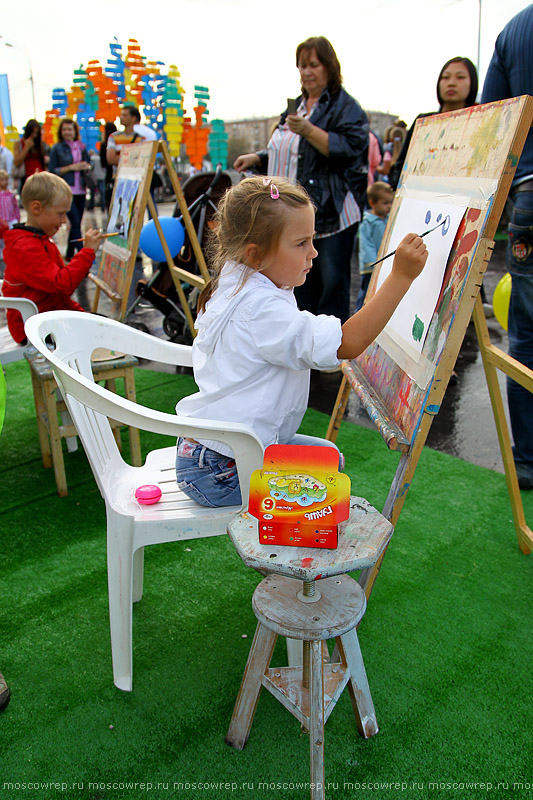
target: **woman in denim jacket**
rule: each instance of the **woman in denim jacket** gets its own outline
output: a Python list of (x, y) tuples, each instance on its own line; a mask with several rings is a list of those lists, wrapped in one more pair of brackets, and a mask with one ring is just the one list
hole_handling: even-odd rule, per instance
[(82, 249), (83, 245), (81, 230), (81, 222), (85, 208), (86, 192), (85, 173), (93, 168), (87, 151), (80, 139), (78, 125), (74, 120), (65, 117), (61, 122), (57, 133), (58, 141), (51, 150), (48, 169), (63, 178), (70, 185), (73, 195), (71, 208), (67, 215), (70, 223), (69, 239), (65, 259), (69, 262), (75, 252)]
[(287, 177), (299, 182), (307, 191), (316, 209), (314, 246), (318, 254), (314, 260), (313, 269), (304, 285), (297, 287), (295, 293), (299, 308), (315, 314), (335, 315), (344, 323), (350, 315), (350, 264), (368, 180), (368, 155), (369, 127), (367, 118), (357, 101), (342, 88), (342, 78), (339, 61), (331, 44), (325, 37), (311, 37), (297, 46), (296, 62), (300, 75), (302, 91), (281, 116), (265, 151), (241, 155), (235, 161), (234, 168), (241, 173), (251, 168), (269, 175)]

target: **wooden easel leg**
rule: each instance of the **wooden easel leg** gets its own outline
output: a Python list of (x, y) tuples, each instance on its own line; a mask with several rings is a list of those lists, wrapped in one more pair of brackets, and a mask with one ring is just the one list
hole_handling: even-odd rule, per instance
[(321, 640), (310, 641), (309, 678), (309, 727), (310, 749), (310, 766), (311, 800), (323, 800), (325, 796), (324, 791), (325, 776), (324, 767), (324, 692), (323, 669), (323, 649)]
[(226, 738), (226, 743), (234, 748), (242, 750), (246, 744), (249, 734), (262, 686), (262, 678), (271, 660), (277, 637), (275, 633), (258, 623), (256, 631), (245, 669), (241, 685), (230, 724)]
[(206, 283), (211, 279), (206, 265), (205, 260), (187, 205), (181, 186), (175, 171), (167, 148), (164, 142), (159, 142), (159, 150), (162, 154), (176, 198), (183, 217), (183, 221), (191, 243), (193, 251), (195, 255), (200, 272)]
[[(172, 275), (172, 269), (175, 264), (171, 255), (164, 235), (162, 229), (154, 203), (150, 195), (148, 195), (147, 200), (148, 207), (152, 216), (166, 259), (169, 270)], [(194, 323), (189, 305), (185, 296), (181, 282), (178, 280), (174, 282), (181, 305), (192, 335), (194, 338)]]
[(526, 523), (518, 482), (507, 421), (496, 368), (491, 362), (490, 357), (492, 347), (480, 297), (478, 296), (474, 307), (473, 318), (483, 364), (497, 431), (504, 467), (506, 479), (515, 528), (520, 549), (526, 554), (530, 554), (533, 544), (533, 533)]
[(336, 639), (343, 664), (350, 670), (350, 679), (348, 683), (349, 694), (356, 719), (357, 728), (361, 736), (368, 738), (378, 733), (379, 730), (363, 660), (355, 628)]
[[(402, 507), (427, 434), (421, 431), (420, 435), (422, 439), (421, 447), (414, 447), (407, 453), (403, 453), (401, 457), (383, 509), (382, 514), (395, 525)], [(358, 581), (363, 589), (368, 601), (387, 549), (386, 547), (377, 562), (371, 567), (361, 570)], [(433, 418), (427, 418), (428, 430)]]
[(343, 377), (337, 396), (330, 420), (326, 435), (326, 439), (335, 443), (338, 433), (346, 408), (350, 392), (350, 385), (345, 375)]

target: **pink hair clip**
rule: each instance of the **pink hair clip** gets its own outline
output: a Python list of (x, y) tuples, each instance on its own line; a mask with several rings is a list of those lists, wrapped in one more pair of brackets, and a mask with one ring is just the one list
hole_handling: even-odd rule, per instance
[(272, 179), (267, 177), (263, 177), (263, 186), (270, 186), (270, 193), (272, 199), (279, 199), (280, 195), (279, 196), (279, 191), (276, 185), (272, 183)]

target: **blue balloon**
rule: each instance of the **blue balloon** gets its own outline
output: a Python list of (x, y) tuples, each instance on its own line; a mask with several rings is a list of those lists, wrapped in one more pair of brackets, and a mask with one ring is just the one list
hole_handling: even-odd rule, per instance
[[(143, 226), (140, 236), (139, 245), (143, 252), (150, 258), (155, 261), (166, 261), (166, 257), (154, 221), (151, 220)], [(182, 223), (177, 218), (171, 217), (159, 217), (159, 221), (168, 247), (172, 258), (178, 254), (184, 244), (185, 234)]]

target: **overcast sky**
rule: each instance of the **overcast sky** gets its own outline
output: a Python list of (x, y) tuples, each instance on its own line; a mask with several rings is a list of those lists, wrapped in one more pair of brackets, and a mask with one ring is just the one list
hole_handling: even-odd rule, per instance
[[(194, 83), (209, 87), (211, 98), (207, 105), (211, 118), (233, 119), (277, 115), (285, 106), (286, 98), (300, 92), (294, 54), (297, 44), (312, 35), (327, 35), (335, 48), (341, 64), (345, 88), (367, 109), (396, 113), (410, 123), (418, 113), (437, 109), (435, 85), (442, 64), (454, 55), (468, 56), (476, 65), (478, 60), (478, 23), (481, 10), (480, 87), (486, 72), (498, 33), (510, 18), (530, 4), (519, 0), (339, 0), (165, 0), (89, 0), (84, 4), (52, 0), (26, 0), (25, 4), (6, 0), (2, 13), (2, 38), (0, 42), (0, 73), (8, 73), (13, 121), (19, 130), (33, 114), (29, 64), (33, 72), (38, 119), (43, 120), (45, 109), (51, 108), (53, 87), (71, 88), (74, 69), (96, 58), (104, 65), (109, 55), (109, 44), (115, 35), (126, 51), (129, 37), (137, 39), (146, 58), (177, 64), (185, 91), (185, 107), (189, 113), (194, 104)], [(5, 40), (16, 46), (6, 48)]]

